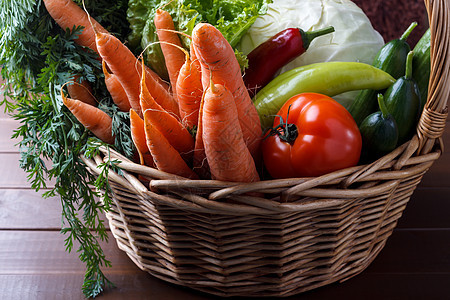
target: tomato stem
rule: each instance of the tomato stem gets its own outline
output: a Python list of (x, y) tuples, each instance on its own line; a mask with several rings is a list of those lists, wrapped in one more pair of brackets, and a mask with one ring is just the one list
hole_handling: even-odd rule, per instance
[(281, 140), (286, 142), (292, 145), (298, 136), (298, 129), (296, 125), (292, 123), (288, 123), (289, 114), (291, 106), (291, 104), (288, 109), (286, 117), (286, 121), (283, 120), (282, 116), (278, 115), (274, 115), (280, 118), (280, 124), (270, 129), (270, 131), (267, 137), (270, 136), (278, 135), (278, 136)]

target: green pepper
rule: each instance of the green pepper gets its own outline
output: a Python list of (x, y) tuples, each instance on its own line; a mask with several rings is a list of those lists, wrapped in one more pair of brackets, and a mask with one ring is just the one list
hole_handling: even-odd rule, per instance
[(291, 97), (304, 92), (314, 92), (324, 94), (331, 97), (344, 92), (363, 89), (374, 89), (378, 90), (387, 88), (396, 81), (392, 76), (385, 72), (368, 64), (356, 62), (323, 62), (299, 67), (286, 72), (278, 76), (257, 93), (253, 100), (260, 117), (262, 129), (266, 129), (271, 127), (275, 116), (283, 104)]

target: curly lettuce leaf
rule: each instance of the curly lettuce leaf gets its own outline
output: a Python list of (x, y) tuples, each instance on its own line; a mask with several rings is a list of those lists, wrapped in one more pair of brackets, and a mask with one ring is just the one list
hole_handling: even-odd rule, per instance
[[(167, 79), (167, 74), (161, 49), (158, 44), (152, 44), (158, 41), (155, 28), (153, 21), (155, 13), (158, 8), (162, 8), (170, 13), (174, 21), (176, 30), (177, 30), (190, 36), (195, 25), (200, 22), (206, 22), (211, 24), (221, 31), (232, 47), (235, 47), (248, 29), (255, 21), (257, 17), (265, 13), (268, 9), (268, 5), (273, 0), (177, 0), (173, 1), (167, 0), (160, 1), (150, 0), (130, 0), (127, 14), (132, 32), (128, 39), (132, 48), (137, 52), (146, 49), (146, 59), (148, 64), (162, 77)], [(190, 40), (184, 36), (180, 35), (184, 45), (187, 49), (190, 44)]]

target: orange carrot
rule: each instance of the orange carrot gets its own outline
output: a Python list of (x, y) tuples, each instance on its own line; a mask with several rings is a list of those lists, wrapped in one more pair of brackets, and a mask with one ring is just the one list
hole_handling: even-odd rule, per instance
[(203, 142), (203, 128), (202, 119), (204, 103), (204, 94), (203, 92), (201, 103), (200, 102), (199, 115), (197, 129), (194, 148), (193, 161), (193, 170), (203, 179), (210, 179), (211, 175), (207, 159)]
[(211, 86), (205, 93), (202, 116), (203, 128), (203, 142), (207, 159), (209, 164), (212, 178), (218, 180), (242, 182), (252, 182), (259, 181), (259, 176), (253, 158), (244, 141), (242, 131), (238, 121), (238, 115), (236, 105), (232, 94), (222, 84), (213, 84), (211, 81)]
[[(118, 39), (110, 34), (98, 32), (96, 35), (97, 48), (102, 58), (110, 69), (113, 74), (115, 74), (122, 85), (127, 95), (131, 107), (140, 114), (142, 113), (140, 109), (139, 98), (139, 87), (142, 68), (139, 61), (129, 49)], [(172, 104), (172, 107), (167, 107), (167, 109), (173, 109), (178, 115), (178, 105), (170, 94), (154, 77), (148, 76), (146, 84), (156, 101), (165, 107), (166, 103)], [(145, 72), (146, 76), (151, 73)]]
[(151, 122), (153, 126), (157, 129), (180, 154), (187, 162), (190, 162), (193, 154), (194, 144), (194, 139), (189, 132), (175, 117), (164, 110), (154, 109), (148, 109), (144, 111), (144, 120)]
[(195, 49), (191, 38), (190, 51), (190, 58), (192, 62), (192, 63), (201, 73), (201, 66), (199, 61), (195, 52)]
[(102, 65), (103, 71), (105, 78), (105, 84), (110, 94), (113, 101), (118, 107), (121, 111), (125, 112), (130, 110), (131, 106), (128, 100), (127, 95), (122, 85), (115, 74), (110, 73), (107, 68), (105, 61), (102, 61)]
[(137, 149), (139, 156), (141, 165), (142, 164), (150, 167), (154, 167), (154, 163), (153, 158), (147, 145), (146, 139), (144, 122), (134, 110), (130, 108), (130, 122), (131, 136), (134, 143)]
[(177, 84), (176, 84), (179, 72), (181, 68), (185, 61), (185, 57), (184, 53), (172, 45), (182, 47), (181, 41), (177, 33), (173, 32), (175, 28), (172, 17), (168, 12), (161, 9), (157, 9), (154, 20), (154, 22), (159, 41), (162, 42), (161, 47), (164, 57), (172, 88), (173, 94), (175, 99), (177, 99), (177, 89), (176, 91)]
[(67, 86), (67, 90), (69, 94), (69, 96), (73, 99), (79, 100), (93, 106), (97, 106), (97, 101), (93, 95), (93, 91), (88, 81), (84, 80), (80, 80), (80, 76), (76, 75), (74, 75), (73, 80), (73, 82), (68, 83)]
[(189, 162), (193, 155), (192, 151), (194, 147), (194, 140), (187, 129), (177, 118), (177, 117), (163, 109), (152, 97), (145, 84), (145, 76), (142, 77), (141, 85), (140, 102), (142, 110), (149, 120), (152, 120), (153, 125), (167, 138), (169, 142), (176, 150), (180, 152), (184, 159)]
[(61, 28), (65, 30), (68, 28), (72, 30), (74, 26), (78, 26), (80, 25), (84, 27), (83, 31), (75, 41), (78, 44), (89, 48), (98, 53), (96, 44), (94, 31), (90, 22), (94, 25), (96, 31), (106, 33), (107, 31), (97, 21), (92, 18), (89, 18), (86, 12), (74, 2), (70, 0), (44, 0), (45, 7), (51, 16)]
[(177, 85), (177, 94), (179, 105), (180, 115), (182, 122), (186, 127), (191, 129), (198, 125), (198, 121), (199, 109), (203, 91), (201, 79), (201, 74), (199, 70), (191, 60), (187, 57), (186, 61), (181, 68), (178, 76)]
[[(154, 97), (149, 88), (147, 77), (148, 73), (144, 72), (144, 65), (141, 61), (142, 70), (141, 74), (140, 89), (140, 102), (142, 113), (149, 108), (158, 109), (163, 109), (170, 113), (174, 116), (179, 117), (179, 107), (177, 102), (172, 98), (160, 98), (159, 101)], [(156, 102), (151, 104), (150, 108), (148, 107), (149, 103), (147, 102)]]
[(170, 94), (170, 88), (167, 82), (163, 80), (160, 76), (149, 67), (148, 66), (144, 64), (146, 75), (146, 76), (151, 78), (161, 85), (166, 91), (166, 92)]
[(258, 114), (245, 87), (242, 77), (240, 67), (232, 48), (220, 32), (212, 25), (203, 23), (199, 23), (194, 28), (192, 36), (195, 52), (202, 66), (202, 78), (204, 90), (209, 84), (211, 78), (214, 83), (224, 85), (232, 94), (234, 98), (238, 112), (239, 123), (243, 132), (244, 140), (247, 146), (255, 159), (259, 159), (260, 155), (260, 147), (262, 131)]
[(140, 77), (136, 65), (136, 59), (133, 53), (117, 38), (109, 34), (101, 33), (96, 33), (96, 41), (98, 50), (100, 55), (112, 72), (114, 74), (115, 74), (122, 85), (127, 95), (130, 105), (135, 111), (140, 112), (139, 99), (139, 83)]
[(155, 164), (159, 170), (184, 177), (188, 178), (197, 179), (198, 177), (189, 167), (183, 159), (177, 150), (173, 147), (171, 145), (162, 133), (157, 130), (155, 126), (153, 126), (152, 122), (146, 119), (144, 114), (145, 131), (146, 135), (147, 145), (149, 149), (154, 160)]
[(63, 86), (61, 89), (61, 94), (64, 104), (72, 113), (78, 120), (82, 124), (96, 136), (101, 140), (106, 143), (110, 144), (114, 144), (115, 137), (112, 134), (112, 118), (104, 112), (96, 107), (85, 103), (81, 101), (72, 99), (65, 96), (63, 92)]
[(154, 99), (145, 84), (145, 76), (143, 76), (141, 81), (140, 90), (140, 97), (139, 95), (140, 101), (140, 105), (142, 112), (144, 112), (149, 109), (164, 111), (164, 110)]

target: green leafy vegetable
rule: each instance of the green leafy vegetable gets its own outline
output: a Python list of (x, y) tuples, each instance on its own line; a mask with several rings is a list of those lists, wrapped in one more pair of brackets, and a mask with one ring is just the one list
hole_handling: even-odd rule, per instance
[[(193, 29), (196, 24), (200, 22), (207, 22), (215, 26), (224, 36), (234, 48), (245, 33), (254, 22), (258, 16), (265, 13), (271, 0), (176, 0), (172, 1), (168, 0), (159, 1), (137, 0), (129, 0), (128, 18), (132, 32), (129, 38), (130, 44), (136, 51), (147, 48), (146, 59), (149, 65), (162, 77), (167, 79), (167, 71), (164, 65), (164, 59), (159, 45), (146, 46), (157, 41), (156, 31), (153, 21), (156, 9), (162, 8), (170, 13), (174, 21), (176, 30), (191, 35)], [(190, 41), (185, 36), (180, 36), (185, 46), (189, 47)]]
[[(62, 103), (59, 90), (63, 84), (71, 80), (74, 74), (79, 74), (93, 85), (95, 96), (99, 101), (99, 107), (113, 117), (113, 131), (116, 135), (115, 149), (130, 157), (134, 154), (134, 147), (130, 138), (128, 114), (119, 112), (106, 92), (100, 63), (95, 53), (78, 45), (74, 42), (83, 29), (79, 27), (64, 31), (51, 19), (41, 1), (21, 0), (0, 1), (0, 8), (5, 17), (0, 20), (0, 60), (2, 77), (6, 83), (4, 87), (5, 100), (1, 103), (21, 124), (12, 137), (18, 138), (21, 154), (20, 166), (28, 173), (28, 179), (35, 190), (46, 189), (48, 180), (55, 179), (55, 186), (44, 193), (45, 197), (60, 195), (62, 204), (62, 232), (66, 234), (66, 247), (69, 252), (77, 245), (80, 258), (86, 265), (86, 274), (82, 289), (86, 297), (96, 297), (109, 282), (101, 268), (110, 265), (100, 246), (100, 242), (108, 238), (104, 222), (100, 217), (102, 212), (108, 209), (110, 200), (107, 193), (101, 197), (93, 188), (109, 191), (108, 182), (104, 179), (113, 162), (108, 161), (103, 165), (102, 174), (97, 180), (88, 170), (80, 158), (80, 154), (93, 155), (98, 152), (99, 141), (90, 134), (72, 115)], [(112, 32), (123, 39), (130, 32), (126, 19), (127, 0), (120, 0), (111, 4), (109, 0), (86, 1), (86, 7)]]

